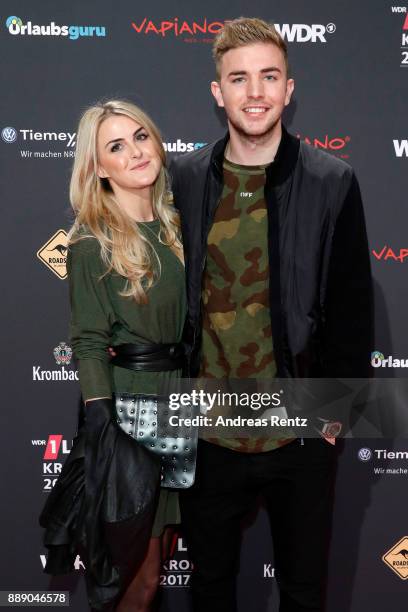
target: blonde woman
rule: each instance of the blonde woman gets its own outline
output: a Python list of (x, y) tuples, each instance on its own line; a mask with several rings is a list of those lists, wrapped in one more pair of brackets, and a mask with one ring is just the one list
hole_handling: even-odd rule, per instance
[[(85, 468), (87, 543), (94, 551), (86, 553), (88, 561), (88, 591), (92, 609), (122, 612), (143, 612), (149, 610), (159, 581), (161, 539), (166, 525), (179, 522), (177, 494), (161, 488), (155, 510), (150, 540), (144, 547), (143, 558), (132, 581), (127, 580), (125, 590), (123, 580), (104, 576), (105, 568), (99, 557), (104, 534), (89, 523), (98, 520), (100, 491), (93, 491), (95, 481), (103, 482), (106, 456), (111, 453), (112, 393), (156, 394), (160, 383), (181, 373), (180, 342), (186, 314), (185, 280), (181, 246), (178, 236), (178, 217), (170, 203), (165, 164), (165, 155), (159, 132), (149, 117), (133, 104), (114, 100), (91, 107), (82, 115), (77, 134), (77, 148), (71, 183), (70, 196), (76, 219), (69, 236), (68, 268), (72, 313), (71, 340), (78, 363), (81, 389), (85, 405), (86, 436), (85, 451)], [(114, 348), (122, 367), (112, 365), (108, 351), (109, 346)], [(92, 581), (93, 567), (103, 588), (100, 592)], [(138, 485), (138, 472), (133, 475), (135, 490)], [(123, 548), (132, 546), (124, 537)], [(105, 608), (100, 602), (106, 598)]]

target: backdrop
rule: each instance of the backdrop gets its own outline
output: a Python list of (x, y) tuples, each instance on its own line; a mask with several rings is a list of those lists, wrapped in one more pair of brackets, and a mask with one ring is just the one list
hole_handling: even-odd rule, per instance
[[(82, 561), (78, 558), (70, 576), (52, 580), (41, 572), (46, 558), (36, 517), (71, 447), (79, 401), (79, 388), (68, 337), (69, 314), (65, 263), (67, 230), (71, 222), (68, 198), (68, 182), (75, 151), (75, 130), (81, 110), (100, 98), (127, 97), (146, 109), (160, 126), (167, 151), (183, 153), (220, 137), (226, 128), (209, 92), (209, 84), (215, 74), (210, 52), (213, 37), (227, 19), (249, 14), (274, 21), (288, 43), (292, 73), (296, 82), (295, 96), (284, 121), (291, 132), (353, 165), (360, 180), (366, 211), (375, 286), (377, 334), (373, 351), (378, 351), (375, 374), (390, 377), (406, 376), (408, 351), (407, 319), (408, 213), (405, 199), (408, 149), (408, 116), (406, 110), (408, 69), (408, 21), (406, 5), (393, 5), (390, 0), (276, 0), (244, 2), (240, 0), (122, 2), (73, 0), (69, 2), (2, 0), (0, 21), (2, 94), (1, 98), (2, 250), (3, 274), (2, 293), (3, 407), (1, 414), (1, 507), (0, 590), (69, 590), (73, 612), (86, 609)], [(328, 612), (405, 609), (408, 583), (408, 527), (406, 523), (408, 456), (406, 440), (349, 440), (341, 444), (330, 555), (328, 594)], [(263, 508), (249, 517), (243, 532), (243, 550), (239, 580), (240, 611), (276, 612), (278, 599), (272, 545)], [(181, 531), (172, 542), (171, 558), (162, 570), (162, 611), (187, 612), (190, 566)]]

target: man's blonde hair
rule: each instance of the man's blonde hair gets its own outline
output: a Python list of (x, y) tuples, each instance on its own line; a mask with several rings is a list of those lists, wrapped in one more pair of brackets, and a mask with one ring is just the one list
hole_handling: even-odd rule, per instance
[(289, 73), (287, 50), (287, 45), (276, 29), (273, 23), (268, 23), (262, 19), (241, 17), (225, 23), (224, 27), (216, 36), (213, 46), (213, 56), (216, 66), (217, 81), (220, 79), (220, 69), (222, 58), (229, 50), (261, 42), (273, 44), (279, 48), (282, 52), (284, 57), (287, 73)]

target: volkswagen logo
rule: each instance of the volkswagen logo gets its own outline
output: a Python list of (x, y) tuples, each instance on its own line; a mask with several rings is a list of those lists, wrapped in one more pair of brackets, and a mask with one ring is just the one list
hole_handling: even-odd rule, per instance
[(12, 143), (16, 141), (17, 139), (17, 131), (12, 127), (4, 127), (1, 133), (1, 136), (4, 142), (8, 143)]
[(358, 452), (358, 457), (361, 461), (365, 462), (369, 461), (372, 457), (372, 451), (368, 448), (361, 448)]

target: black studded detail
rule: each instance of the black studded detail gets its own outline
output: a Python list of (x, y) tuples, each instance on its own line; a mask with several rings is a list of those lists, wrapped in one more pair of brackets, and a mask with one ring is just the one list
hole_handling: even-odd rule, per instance
[[(124, 393), (115, 395), (117, 424), (127, 434), (131, 436), (148, 449), (159, 456), (162, 466), (162, 486), (173, 488), (185, 488), (191, 486), (194, 481), (194, 473), (197, 439), (198, 435), (197, 428), (181, 427), (169, 427), (168, 419), (172, 413), (169, 409), (168, 400), (148, 395)], [(192, 407), (181, 407), (179, 416), (189, 418), (193, 416)]]

